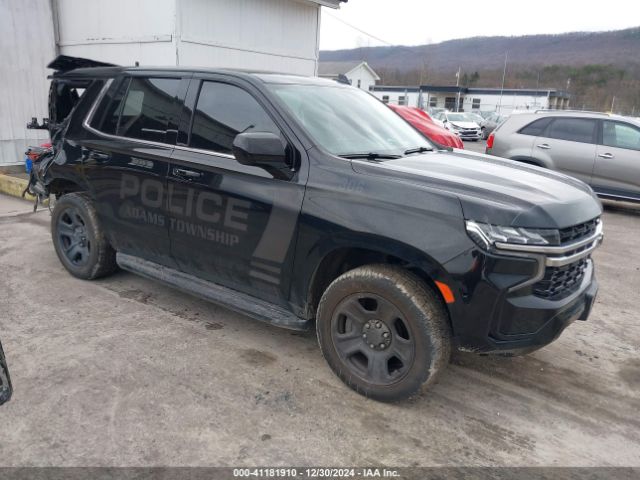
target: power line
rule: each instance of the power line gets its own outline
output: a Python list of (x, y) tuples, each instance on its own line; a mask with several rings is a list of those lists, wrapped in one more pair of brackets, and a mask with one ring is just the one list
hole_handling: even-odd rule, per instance
[(323, 13), (329, 16), (346, 25), (355, 30), (376, 40), (389, 46), (395, 47), (396, 45), (392, 43), (382, 39), (374, 35), (369, 33), (354, 25), (341, 19), (325, 10)]

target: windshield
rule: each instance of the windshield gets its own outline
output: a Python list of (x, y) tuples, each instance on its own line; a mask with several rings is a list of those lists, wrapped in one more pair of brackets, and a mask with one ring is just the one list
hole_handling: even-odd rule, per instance
[(463, 113), (448, 113), (447, 116), (448, 120), (454, 122), (467, 122), (476, 121)]
[(431, 144), (420, 134), (389, 108), (367, 93), (355, 88), (327, 85), (269, 85), (271, 89), (290, 111), (315, 142), (331, 154), (338, 155), (364, 154), (373, 153), (393, 155), (402, 155), (406, 150), (420, 147), (431, 148)]

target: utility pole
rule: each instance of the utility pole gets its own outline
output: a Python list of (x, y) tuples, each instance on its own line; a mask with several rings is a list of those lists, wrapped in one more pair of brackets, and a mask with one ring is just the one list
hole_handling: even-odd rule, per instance
[(460, 112), (460, 87), (459, 89), (460, 81), (461, 68), (460, 66), (456, 75), (457, 80), (456, 83), (457, 90), (456, 105), (456, 112)]
[(505, 58), (503, 74), (502, 83), (499, 101), (498, 108), (498, 113), (502, 112), (501, 111), (501, 108), (503, 96), (504, 87), (505, 85), (506, 73), (508, 57), (508, 52), (505, 52)]
[(614, 94), (612, 101), (611, 108), (610, 112), (612, 113), (614, 112), (615, 100), (616, 98)]

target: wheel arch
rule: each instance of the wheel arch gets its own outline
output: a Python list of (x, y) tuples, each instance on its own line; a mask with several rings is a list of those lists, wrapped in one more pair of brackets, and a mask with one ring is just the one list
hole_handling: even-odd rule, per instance
[(307, 314), (311, 318), (315, 317), (320, 299), (328, 286), (337, 278), (345, 272), (364, 265), (373, 264), (385, 264), (398, 265), (419, 277), (427, 286), (431, 288), (443, 304), (451, 323), (449, 308), (440, 290), (436, 285), (436, 280), (446, 276), (445, 271), (438, 262), (426, 254), (413, 247), (393, 240), (376, 238), (365, 241), (352, 242), (348, 244), (338, 245), (326, 251), (321, 257), (309, 279), (306, 295)]

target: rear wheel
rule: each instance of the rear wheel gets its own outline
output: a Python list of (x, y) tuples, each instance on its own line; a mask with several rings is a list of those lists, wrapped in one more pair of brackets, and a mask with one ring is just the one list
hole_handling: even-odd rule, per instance
[(53, 210), (51, 227), (53, 243), (58, 257), (65, 268), (74, 276), (84, 279), (93, 279), (108, 275), (116, 270), (115, 252), (107, 240), (97, 217), (96, 211), (87, 195), (82, 193), (71, 193), (63, 196), (57, 201)]
[(431, 289), (416, 276), (401, 268), (387, 265), (372, 265), (358, 268), (343, 274), (328, 287), (320, 302), (317, 318), (317, 333), (323, 355), (335, 373), (349, 386), (361, 394), (381, 401), (391, 401), (405, 398), (416, 392), (423, 384), (432, 382), (448, 362), (450, 353), (450, 336), (447, 316), (441, 302)]

